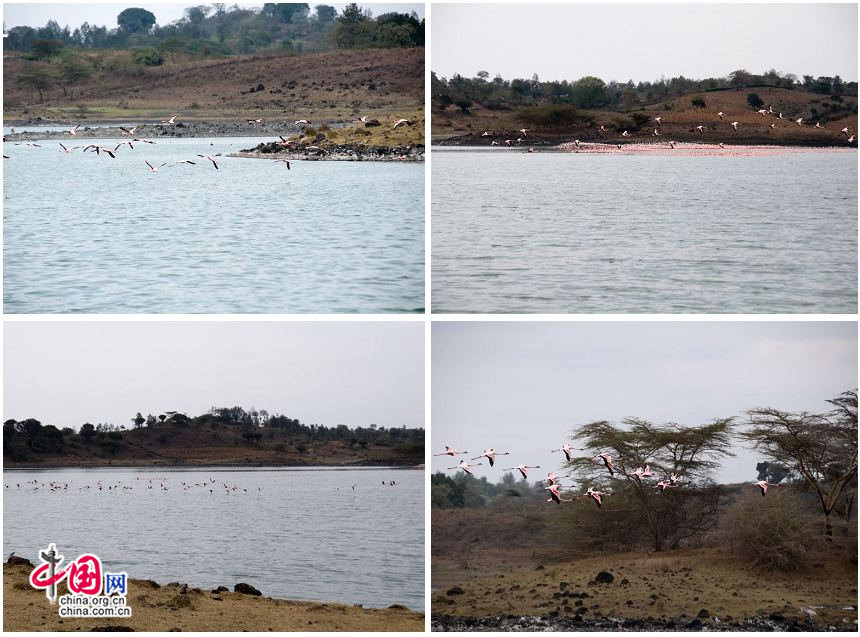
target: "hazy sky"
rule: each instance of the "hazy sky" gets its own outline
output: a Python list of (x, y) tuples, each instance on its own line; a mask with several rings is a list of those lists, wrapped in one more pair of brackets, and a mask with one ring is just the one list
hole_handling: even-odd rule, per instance
[(250, 406), (298, 418), (304, 423), (394, 426), (424, 426), (424, 324), (412, 322), (213, 322), (6, 322), (4, 332), (4, 420), (33, 417), (59, 427), (104, 422), (127, 425), (136, 412), (159, 414), (170, 409), (196, 416), (214, 406)]
[[(542, 466), (532, 474), (536, 480), (561, 467), (563, 455), (549, 450), (562, 446), (575, 426), (599, 420), (618, 422), (625, 417), (639, 417), (659, 424), (670, 422), (697, 426), (723, 417), (740, 416), (746, 409), (769, 406), (792, 411), (825, 411), (831, 409), (825, 400), (857, 386), (857, 324), (845, 322), (672, 322), (465, 323), (436, 322), (432, 330), (432, 453), (440, 453), (446, 444), (472, 453), (457, 458), (478, 456), (487, 447), (513, 452), (492, 470), (484, 463), (475, 473), (496, 482), (504, 474), (500, 469), (521, 463)], [(737, 456), (726, 461), (717, 476), (721, 482), (754, 480), (757, 456), (739, 447)], [(433, 471), (457, 465), (449, 457), (433, 458)]]
[[(101, 3), (97, 2), (77, 3), (12, 3), (3, 1), (3, 19), (7, 29), (17, 26), (44, 26), (48, 20), (54, 19), (62, 26), (68, 25), (72, 30), (84, 22), (88, 22), (92, 25), (115, 28), (117, 15), (126, 8), (135, 7), (147, 9), (155, 15), (157, 24), (164, 25), (182, 18), (185, 8), (202, 4), (212, 4), (208, 2), (136, 2), (131, 1), (124, 3)], [(395, 11), (403, 13), (417, 12), (420, 18), (424, 18), (424, 5), (408, 3), (381, 3), (359, 2), (362, 7), (369, 8), (374, 15)], [(312, 9), (318, 4), (329, 4), (341, 12), (346, 3), (308, 2)], [(262, 7), (263, 3), (237, 3), (229, 2), (228, 7), (237, 4), (243, 7)]]
[(720, 77), (741, 68), (758, 74), (772, 68), (785, 73), (820, 75), (839, 75), (846, 81), (857, 81), (857, 4), (613, 4), (434, 4), (432, 8), (432, 70), (445, 78), (457, 73), (470, 78), (482, 70), (508, 78), (538, 76), (544, 80), (574, 80), (589, 74), (610, 81), (646, 81), (681, 75), (691, 78)]

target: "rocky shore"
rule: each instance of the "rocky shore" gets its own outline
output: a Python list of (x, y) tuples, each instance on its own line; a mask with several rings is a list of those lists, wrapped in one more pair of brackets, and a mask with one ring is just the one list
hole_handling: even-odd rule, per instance
[(396, 146), (368, 146), (357, 144), (339, 144), (323, 145), (324, 138), (310, 144), (288, 148), (277, 142), (262, 143), (251, 149), (245, 149), (229, 156), (234, 157), (241, 157), (271, 159), (349, 161), (424, 161), (424, 145)]
[(433, 614), (431, 618), (431, 630), (435, 632), (456, 631), (485, 632), (506, 632), (510, 631), (549, 632), (626, 631), (639, 632), (696, 631), (719, 632), (772, 632), (776, 631), (797, 632), (856, 632), (856, 623), (850, 622), (827, 624), (816, 624), (810, 616), (803, 622), (774, 613), (768, 616), (748, 617), (740, 620), (729, 617), (712, 617), (706, 612), (695, 618), (680, 617), (674, 620), (650, 619), (626, 619), (599, 616), (585, 617), (580, 613), (568, 619), (550, 615), (544, 616), (523, 616), (503, 615), (474, 618)]
[[(251, 584), (241, 582), (234, 585), (232, 591), (223, 585), (210, 590), (198, 588), (177, 582), (162, 585), (150, 580), (128, 580), (127, 604), (132, 610), (132, 617), (119, 619), (60, 618), (57, 606), (49, 604), (44, 593), (30, 586), (28, 578), (33, 566), (28, 560), (13, 555), (3, 567), (3, 627), (4, 631), (151, 631), (166, 632), (189, 631), (363, 631), (424, 631), (424, 615), (396, 603), (384, 609), (366, 609), (358, 605), (289, 601), (266, 597)], [(68, 593), (64, 581), (57, 586), (59, 596)]]

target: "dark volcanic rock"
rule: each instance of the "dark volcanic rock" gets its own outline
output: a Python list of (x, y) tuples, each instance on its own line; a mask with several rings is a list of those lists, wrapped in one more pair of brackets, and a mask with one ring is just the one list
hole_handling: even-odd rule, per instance
[(260, 596), (263, 594), (259, 590), (249, 584), (245, 583), (237, 583), (234, 588), (234, 592), (251, 595)]
[(448, 590), (446, 594), (450, 596), (459, 595), (463, 595), (465, 591), (460, 587), (458, 586), (454, 586)]
[(15, 555), (11, 555), (7, 560), (6, 564), (11, 565), (23, 565), (27, 566), (32, 567), (33, 565), (29, 560)]
[(701, 619), (710, 617), (710, 612), (706, 609), (700, 609), (700, 610), (697, 615), (697, 618)]
[(614, 580), (614, 576), (610, 573), (606, 571), (601, 571), (595, 576), (594, 580), (599, 583), (612, 583)]

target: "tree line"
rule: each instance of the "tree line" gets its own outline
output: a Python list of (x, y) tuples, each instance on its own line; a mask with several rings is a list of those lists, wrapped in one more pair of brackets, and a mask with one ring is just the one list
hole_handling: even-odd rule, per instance
[[(828, 401), (833, 409), (822, 413), (790, 412), (768, 407), (749, 410), (743, 423), (731, 417), (696, 426), (657, 425), (641, 419), (629, 419), (617, 424), (603, 421), (581, 425), (572, 434), (576, 446), (587, 450), (567, 462), (568, 477), (584, 490), (586, 486), (613, 492), (594, 523), (601, 525), (602, 537), (627, 537), (634, 526), (646, 530), (654, 551), (674, 548), (715, 528), (719, 506), (731, 494), (731, 488), (714, 482), (713, 473), (722, 459), (734, 455), (731, 450), (738, 439), (747, 443), (764, 458), (756, 467), (758, 479), (790, 487), (792, 491), (803, 495), (810, 508), (819, 511), (823, 524), (823, 538), (833, 538), (833, 516), (851, 520), (857, 493), (857, 459), (858, 407), (856, 391), (848, 391)], [(480, 507), (500, 505), (515, 498), (542, 503), (547, 497), (543, 481), (531, 483), (506, 473), (498, 484), (468, 475), (449, 476), (440, 472), (431, 477), (431, 506), (438, 508)], [(615, 461), (614, 476), (592, 458), (603, 451), (611, 454)], [(680, 479), (678, 488), (655, 489), (654, 481), (674, 473)], [(649, 465), (656, 480), (642, 479), (635, 470)]]
[(220, 3), (187, 7), (182, 18), (167, 25), (157, 25), (155, 15), (142, 8), (127, 8), (118, 14), (116, 28), (85, 23), (74, 29), (51, 20), (43, 27), (17, 26), (5, 32), (5, 49), (24, 53), (28, 59), (39, 60), (55, 56), (64, 49), (141, 49), (146, 51), (152, 64), (170, 53), (211, 56), (283, 51), (312, 52), (334, 49), (424, 47), (424, 20), (418, 20), (417, 15), (390, 12), (374, 17), (370, 10), (353, 3), (346, 6), (340, 14), (330, 5), (318, 5), (312, 10), (306, 3), (266, 3), (260, 8), (248, 8)]
[(365, 448), (369, 445), (424, 445), (424, 428), (399, 427), (361, 426), (306, 424), (297, 419), (252, 408), (247, 410), (239, 406), (226, 407), (213, 407), (206, 413), (191, 417), (181, 412), (169, 411), (144, 416), (140, 411), (130, 418), (129, 426), (106, 423), (95, 424), (85, 423), (76, 430), (70, 427), (59, 428), (51, 424), (43, 425), (38, 419), (6, 420), (3, 427), (4, 456), (16, 461), (27, 461), (38, 455), (62, 453), (68, 446), (80, 444), (97, 445), (112, 454), (121, 448), (123, 440), (143, 438), (150, 429), (164, 442), (170, 441), (170, 433), (178, 429), (199, 430), (216, 432), (226, 430), (236, 432), (248, 444), (258, 443), (264, 436), (275, 436), (284, 442), (321, 443), (335, 441)]
[(844, 96), (857, 96), (857, 81), (846, 82), (838, 76), (814, 76), (805, 75), (800, 78), (793, 74), (784, 74), (772, 69), (762, 74), (755, 74), (741, 68), (719, 78), (692, 79), (681, 76), (653, 81), (628, 82), (606, 81), (593, 76), (586, 76), (573, 81), (541, 81), (536, 73), (530, 79), (518, 78), (507, 81), (498, 74), (491, 80), (487, 71), (480, 71), (471, 79), (455, 73), (451, 78), (438, 77), (435, 73), (431, 73), (431, 97), (435, 106), (443, 110), (453, 105), (466, 112), (471, 104), (478, 103), (491, 110), (507, 110), (526, 106), (547, 105), (569, 105), (584, 109), (630, 109), (652, 104), (693, 93), (756, 87), (771, 87), (803, 91), (840, 98)]

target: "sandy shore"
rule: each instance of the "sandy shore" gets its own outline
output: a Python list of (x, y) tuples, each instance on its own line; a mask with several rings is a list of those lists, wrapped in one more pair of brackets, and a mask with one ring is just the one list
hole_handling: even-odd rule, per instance
[[(227, 591), (215, 592), (174, 584), (162, 586), (150, 581), (130, 579), (128, 586), (128, 605), (132, 608), (133, 617), (126, 619), (103, 619), (59, 618), (57, 606), (50, 606), (44, 593), (31, 587), (27, 581), (32, 567), (23, 564), (15, 565), (4, 564), (3, 590), (4, 594), (3, 631), (73, 631), (80, 630), (197, 631), (424, 631), (424, 615), (398, 606), (385, 609), (366, 609), (355, 606), (337, 604), (289, 601)], [(62, 582), (57, 589), (60, 596), (68, 591)]]
[(763, 145), (726, 144), (722, 146), (718, 143), (700, 143), (659, 141), (661, 142), (620, 144), (585, 142), (564, 142), (553, 149), (563, 152), (594, 154), (634, 154), (698, 156), (764, 156), (806, 153), (848, 153), (855, 152), (854, 148), (843, 146), (818, 147)]

